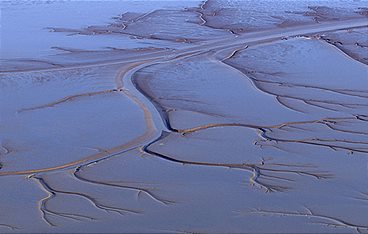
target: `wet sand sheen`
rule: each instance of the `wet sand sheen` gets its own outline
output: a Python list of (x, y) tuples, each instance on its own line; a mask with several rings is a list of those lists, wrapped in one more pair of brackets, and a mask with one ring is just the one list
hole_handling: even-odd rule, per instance
[[(41, 219), (32, 225), (23, 216), (15, 226), (10, 218), (17, 214), (15, 209), (0, 225), (6, 231), (25, 226), (27, 231), (75, 232), (88, 223), (87, 231), (120, 231), (159, 232), (163, 231), (254, 232), (289, 231), (306, 230), (310, 232), (352, 231), (364, 232), (368, 230), (364, 202), (367, 183), (364, 179), (367, 161), (368, 145), (366, 92), (368, 88), (364, 60), (355, 48), (336, 52), (339, 47), (319, 35), (324, 34), (330, 36), (350, 30), (358, 32), (368, 26), (366, 18), (347, 19), (335, 22), (320, 16), (324, 12), (308, 13), (327, 21), (316, 24), (309, 23), (283, 28), (268, 28), (245, 34), (238, 28), (227, 27), (228, 36), (216, 30), (225, 30), (207, 19), (209, 13), (200, 13), (209, 7), (205, 1), (197, 10), (198, 26), (213, 28), (208, 33), (219, 33), (212, 40), (183, 38), (172, 40), (172, 35), (149, 36), (153, 40), (183, 44), (174, 49), (168, 48), (156, 51), (128, 51), (126, 55), (113, 50), (83, 52), (84, 59), (76, 64), (67, 63), (65, 58), (82, 55), (79, 50), (72, 50), (50, 62), (45, 63), (53, 66), (27, 68), (27, 63), (15, 69), (2, 68), (0, 84), (4, 84), (2, 98), (18, 99), (15, 89), (25, 90), (22, 94), (37, 98), (34, 102), (19, 99), (14, 107), (5, 108), (4, 120), (9, 124), (0, 124), (1, 162), (0, 174), (4, 184), (14, 180), (31, 181), (42, 189), (36, 193), (30, 187), (24, 188), (29, 195), (27, 213), (31, 214), (38, 210)], [(69, 154), (66, 158), (31, 163), (36, 154), (49, 154), (53, 148), (31, 149), (35, 141), (46, 138), (39, 137), (33, 142), (28, 140), (33, 133), (49, 135), (43, 128), (47, 126), (56, 133), (57, 138), (44, 145), (48, 147), (67, 136), (68, 131), (57, 133), (60, 124), (73, 122), (73, 111), (81, 109), (81, 120), (97, 121), (95, 125), (70, 125), (71, 141), (77, 148), (69, 152), (67, 147), (60, 154)], [(122, 18), (123, 30), (136, 30), (140, 22), (155, 22), (156, 17), (167, 17), (165, 10), (138, 16), (130, 25)], [(19, 136), (6, 134), (32, 121), (38, 124)], [(49, 90), (50, 98), (30, 93), (27, 89)], [(103, 34), (103, 26), (73, 31), (81, 34), (95, 30)], [(34, 121), (37, 117), (59, 116), (42, 124)], [(220, 204), (219, 209), (208, 216), (202, 211), (212, 209), (214, 204)], [(77, 135), (86, 126), (91, 127), (90, 135)], [(81, 80), (46, 78), (52, 74), (56, 77), (70, 76)], [(17, 163), (27, 152), (35, 155), (21, 163)], [(119, 119), (127, 122), (126, 129), (118, 129)], [(175, 12), (179, 18), (194, 11)], [(334, 64), (340, 64), (339, 72), (332, 73)], [(321, 225), (312, 225), (305, 217), (315, 220)], [(14, 191), (2, 194), (7, 201)], [(347, 216), (343, 209), (355, 214), (354, 218)], [(34, 83), (21, 83), (31, 77)], [(73, 88), (69, 91), (61, 90), (63, 86)], [(16, 79), (18, 87), (8, 81)], [(63, 206), (64, 201), (76, 205)], [(251, 186), (244, 186), (244, 178)], [(264, 222), (268, 225), (253, 225)], [(224, 17), (216, 13), (213, 17)], [(119, 97), (123, 103), (118, 105)]]
[[(150, 113), (140, 101), (133, 96), (128, 93), (123, 89), (122, 91), (137, 104), (144, 112), (148, 130), (142, 137), (139, 137), (128, 143), (120, 146), (115, 147), (106, 152), (99, 153), (95, 155), (92, 155), (87, 158), (59, 166), (43, 169), (32, 170), (15, 172), (0, 172), (0, 175), (21, 174), (27, 174), (40, 172), (47, 171), (51, 171), (55, 170), (68, 168), (71, 166), (77, 165), (84, 162), (92, 161), (99, 158), (103, 157), (107, 154), (115, 154), (130, 148), (135, 145), (136, 140), (140, 141), (150, 138), (145, 136), (151, 136), (153, 133), (153, 124), (151, 118)], [(144, 64), (147, 62), (137, 62), (138, 63), (129, 64), (126, 71), (124, 66), (122, 69), (122, 72), (116, 76), (116, 83), (118, 92), (121, 89), (122, 85), (119, 80), (123, 80), (124, 78), (120, 79), (119, 77), (124, 77), (124, 73), (128, 73), (131, 69), (142, 64)], [(193, 54), (204, 53), (200, 51), (198, 52), (186, 52), (189, 50), (185, 50), (181, 55), (176, 55), (174, 56), (180, 58), (183, 56), (187, 56), (186, 54), (192, 55)], [(265, 40), (263, 36), (257, 40), (257, 38), (253, 39), (253, 43), (261, 43)], [(104, 91), (95, 93), (96, 94), (115, 91), (115, 90), (108, 90)], [(215, 45), (211, 47), (213, 48), (224, 47), (222, 46), (218, 46), (218, 43), (212, 43)], [(275, 37), (271, 36), (268, 38), (274, 38), (276, 41), (279, 37), (278, 35)], [(56, 101), (56, 103), (61, 102), (68, 100), (70, 98), (67, 98), (60, 101)], [(338, 29), (339, 28), (347, 27), (344, 25), (338, 25)], [(243, 40), (239, 39), (241, 41), (236, 44), (243, 44)], [(299, 33), (300, 28), (296, 28), (296, 32)], [(326, 30), (323, 26), (320, 30)], [(266, 41), (268, 43), (270, 39), (267, 38)], [(88, 96), (95, 94), (88, 93)], [(353, 23), (353, 28), (357, 25)], [(330, 29), (329, 24), (326, 28)], [(234, 52), (229, 52), (230, 55), (234, 53)], [(230, 46), (234, 46), (233, 42)], [(34, 108), (40, 108), (38, 107), (31, 107)], [(250, 41), (247, 38), (246, 41)], [(144, 66), (149, 66), (150, 64), (146, 65)], [(55, 103), (51, 103), (53, 106)], [(208, 50), (209, 48), (204, 47)], [(358, 21), (358, 26), (360, 23)], [(234, 50), (237, 51), (238, 49)]]

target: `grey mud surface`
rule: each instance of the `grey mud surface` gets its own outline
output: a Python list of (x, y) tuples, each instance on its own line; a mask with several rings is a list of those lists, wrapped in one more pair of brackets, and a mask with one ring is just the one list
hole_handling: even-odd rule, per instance
[[(144, 8), (145, 2), (127, 3), (127, 8), (97, 24), (73, 26), (73, 20), (68, 24), (49, 25), (32, 36), (42, 35), (51, 52), (43, 53), (41, 49), (25, 49), (26, 55), (11, 53), (11, 33), (4, 37), (0, 71), (0, 232), (165, 232), (192, 233), (247, 232), (368, 233), (368, 25), (366, 1), (300, 1), (291, 5), (289, 1), (268, 2), (208, 0), (203, 2), (180, 3)], [(5, 1), (1, 3), (4, 14), (4, 30), (21, 36), (22, 27), (9, 21), (15, 12), (60, 11), (84, 6), (82, 2), (34, 3)], [(102, 2), (100, 8), (114, 3)]]

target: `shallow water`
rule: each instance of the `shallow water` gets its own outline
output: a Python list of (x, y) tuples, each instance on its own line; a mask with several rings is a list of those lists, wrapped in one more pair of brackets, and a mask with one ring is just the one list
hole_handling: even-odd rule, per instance
[(368, 189), (368, 128), (367, 9), (368, 1), (298, 1), (262, 2), (209, 0), (204, 2), (145, 1), (49, 2), (2, 2), (0, 88), (0, 186), (0, 232), (243, 232), (344, 232), (368, 232), (367, 213)]

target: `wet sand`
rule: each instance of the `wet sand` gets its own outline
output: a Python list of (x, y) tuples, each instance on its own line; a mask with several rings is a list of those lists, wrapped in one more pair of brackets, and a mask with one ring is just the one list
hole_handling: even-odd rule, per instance
[[(110, 21), (78, 28), (48, 25), (47, 29), (54, 54), (26, 56), (2, 57), (0, 69), (0, 184), (2, 188), (0, 207), (0, 232), (139, 232), (270, 233), (297, 232), (301, 233), (368, 232), (367, 212), (368, 190), (368, 129), (367, 2), (353, 2), (349, 5), (334, 6), (327, 2), (304, 2), (291, 6), (284, 2), (269, 8), (243, 1), (210, 1), (160, 5), (145, 12), (124, 11), (119, 15), (112, 15)], [(5, 14), (31, 8), (35, 5), (3, 3)], [(79, 40), (91, 41), (104, 47), (86, 48)], [(79, 38), (71, 47), (59, 46), (71, 37)], [(45, 9), (54, 10), (66, 6), (51, 2)], [(147, 2), (135, 2), (137, 9)]]

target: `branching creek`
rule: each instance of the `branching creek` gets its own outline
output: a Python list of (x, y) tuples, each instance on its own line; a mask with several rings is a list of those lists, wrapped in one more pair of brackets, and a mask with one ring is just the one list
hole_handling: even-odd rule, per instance
[[(72, 190), (51, 182), (52, 174), (59, 173), (69, 174), (78, 183), (99, 187), (134, 192), (137, 199), (146, 198), (155, 204), (165, 207), (176, 206), (175, 198), (166, 198), (143, 184), (134, 184), (90, 178), (84, 172), (110, 160), (121, 157), (127, 153), (138, 153), (145, 157), (153, 157), (177, 165), (189, 165), (202, 168), (230, 169), (245, 173), (250, 184), (257, 192), (282, 193), (293, 189), (294, 183), (302, 177), (303, 181), (324, 182), (334, 178), (334, 173), (324, 169), (323, 165), (301, 163), (293, 164), (260, 158), (258, 163), (244, 161), (236, 163), (186, 159), (157, 150), (157, 146), (166, 144), (172, 137), (182, 139), (214, 130), (229, 129), (241, 129), (254, 132), (257, 137), (252, 144), (264, 148), (272, 147), (281, 152), (286, 152), (283, 145), (292, 144), (296, 147), (316, 147), (320, 149), (361, 155), (367, 158), (368, 150), (368, 101), (367, 86), (360, 89), (350, 88), (333, 88), (322, 85), (282, 80), (283, 71), (271, 72), (243, 63), (242, 57), (249, 49), (277, 44), (284, 40), (289, 42), (309, 39), (332, 47), (350, 60), (364, 64), (364, 60), (355, 58), (353, 54), (327, 39), (328, 34), (346, 30), (354, 30), (368, 27), (367, 18), (348, 19), (339, 21), (326, 20), (321, 22), (322, 17), (318, 23), (297, 25), (269, 29), (243, 34), (239, 28), (226, 28), (226, 38), (213, 39), (197, 44), (195, 39), (180, 38), (173, 41), (190, 44), (184, 48), (137, 52), (134, 56), (114, 60), (92, 61), (76, 65), (53, 65), (58, 63), (49, 62), (51, 67), (36, 69), (26, 69), (2, 71), (5, 75), (27, 74), (103, 67), (112, 65), (119, 67), (113, 80), (114, 88), (70, 95), (54, 101), (17, 110), (19, 116), (60, 107), (74, 102), (116, 94), (126, 96), (140, 111), (145, 122), (144, 132), (128, 141), (107, 149), (96, 148), (97, 153), (91, 154), (63, 164), (24, 170), (9, 170), (0, 163), (0, 178), (24, 176), (30, 181), (41, 188), (45, 195), (38, 203), (39, 214), (44, 223), (51, 227), (58, 227), (58, 220), (85, 222), (98, 220), (92, 215), (60, 211), (52, 208), (50, 202), (59, 197), (76, 197), (87, 202), (97, 210), (123, 216), (139, 216), (145, 214), (142, 208), (133, 209), (109, 204), (85, 192)], [(233, 72), (246, 81), (260, 93), (270, 97), (282, 107), (296, 114), (308, 114), (308, 110), (295, 104), (300, 103), (307, 107), (329, 112), (328, 116), (321, 118), (282, 122), (275, 124), (259, 124), (228, 118), (218, 122), (212, 120), (225, 115), (194, 107), (188, 109), (191, 113), (213, 117), (206, 123), (192, 125), (186, 128), (177, 121), (172, 123), (172, 115), (185, 105), (173, 106), (166, 103), (195, 103), (200, 106), (202, 101), (175, 97), (155, 96), (148, 85), (142, 85), (143, 80), (141, 76), (157, 66), (168, 66), (202, 58), (225, 70)], [(335, 228), (342, 227), (359, 232), (368, 232), (368, 223), (357, 223), (315, 211), (306, 205), (302, 211), (285, 211), (271, 209), (255, 208), (250, 211), (236, 211), (241, 215), (260, 215), (284, 217), (299, 217), (310, 219), (315, 223)], [(219, 29), (213, 22), (206, 19), (209, 13), (205, 11), (208, 3), (204, 2), (198, 9), (186, 9), (197, 14), (200, 26)], [(338, 100), (299, 95), (288, 90), (301, 89), (313, 92), (321, 92), (338, 96)], [(77, 34), (96, 34), (105, 32), (102, 28), (90, 27), (86, 30), (73, 30)], [(129, 25), (148, 17), (149, 14), (130, 20), (122, 20), (121, 30), (128, 30)], [(12, 149), (5, 144), (0, 144), (0, 159), (11, 155)], [(25, 227), (0, 223), (0, 228), (9, 231)], [(367, 202), (367, 195), (362, 191), (359, 201)], [(273, 87), (284, 88), (285, 93), (274, 91)], [(306, 132), (305, 136), (291, 135), (296, 132)], [(159, 40), (174, 40), (171, 38), (150, 37)], [(54, 32), (69, 32), (65, 29), (53, 29)], [(142, 37), (139, 33), (134, 34), (128, 31), (129, 36)], [(349, 130), (348, 124), (359, 126)], [(341, 138), (336, 137), (335, 133), (342, 133)], [(322, 38), (318, 36), (322, 34), (327, 34)], [(362, 136), (348, 138), (344, 136)], [(348, 112), (339, 112), (343, 109)]]

